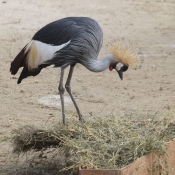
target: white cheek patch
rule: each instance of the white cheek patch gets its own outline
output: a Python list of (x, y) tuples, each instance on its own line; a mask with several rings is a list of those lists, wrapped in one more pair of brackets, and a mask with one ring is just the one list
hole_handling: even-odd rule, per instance
[(125, 66), (120, 62), (116, 64), (116, 70), (119, 71), (120, 71), (121, 67)]

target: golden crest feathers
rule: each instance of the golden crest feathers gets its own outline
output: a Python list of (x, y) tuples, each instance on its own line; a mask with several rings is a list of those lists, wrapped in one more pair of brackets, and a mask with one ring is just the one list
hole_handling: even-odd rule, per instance
[(140, 60), (138, 54), (137, 56), (136, 50), (134, 46), (134, 45), (135, 44), (130, 41), (122, 38), (122, 39), (117, 40), (113, 40), (113, 41), (109, 43), (108, 47), (109, 53), (113, 54), (116, 60), (117, 61), (118, 61), (126, 65), (130, 66), (134, 68), (138, 68), (140, 64)]

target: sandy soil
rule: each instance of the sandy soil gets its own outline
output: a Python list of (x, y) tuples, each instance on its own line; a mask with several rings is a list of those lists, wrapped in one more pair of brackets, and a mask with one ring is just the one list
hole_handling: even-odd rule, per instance
[[(89, 71), (81, 65), (77, 65), (74, 73), (71, 86), (82, 113), (84, 116), (113, 114), (116, 115), (124, 115), (131, 112), (142, 114), (152, 113), (174, 107), (175, 99), (175, 84), (174, 79), (175, 71), (174, 67), (175, 63), (174, 53), (175, 49), (175, 0), (156, 0), (152, 1), (144, 0), (126, 0), (122, 1), (116, 0), (98, 0), (91, 2), (88, 0), (74, 0), (70, 1), (66, 0), (48, 0), (37, 1), (35, 0), (1, 0), (0, 3), (0, 56), (1, 60), (0, 69), (0, 101), (1, 105), (0, 110), (0, 137), (2, 138), (10, 133), (15, 128), (19, 126), (29, 124), (40, 126), (46, 123), (61, 122), (61, 107), (47, 106), (38, 103), (38, 99), (45, 96), (58, 94), (59, 72), (61, 70), (50, 67), (42, 71), (37, 77), (25, 79), (21, 85), (16, 84), (21, 69), (16, 76), (12, 76), (9, 71), (10, 63), (23, 46), (28, 43), (36, 31), (46, 24), (54, 20), (69, 16), (88, 16), (97, 20), (103, 29), (104, 35), (104, 44), (99, 56), (100, 60), (106, 51), (105, 45), (113, 39), (121, 37), (127, 38), (137, 43), (142, 63), (141, 68), (137, 70), (129, 69), (124, 75), (124, 79), (122, 82), (115, 71), (111, 72), (107, 70), (101, 73), (93, 73)], [(0, 174), (15, 174), (17, 166), (16, 163), (16, 156), (11, 154), (10, 143), (1, 143), (0, 148)], [(66, 107), (66, 112), (67, 120), (70, 117), (77, 117), (73, 104), (69, 103)]]

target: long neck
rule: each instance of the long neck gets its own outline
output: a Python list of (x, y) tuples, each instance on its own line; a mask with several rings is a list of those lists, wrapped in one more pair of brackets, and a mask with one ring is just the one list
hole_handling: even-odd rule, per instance
[(114, 59), (113, 55), (111, 54), (106, 55), (101, 61), (100, 61), (96, 59), (88, 59), (90, 60), (83, 65), (88, 69), (93, 72), (101, 72), (107, 69), (107, 67), (108, 69), (110, 65), (115, 62)]

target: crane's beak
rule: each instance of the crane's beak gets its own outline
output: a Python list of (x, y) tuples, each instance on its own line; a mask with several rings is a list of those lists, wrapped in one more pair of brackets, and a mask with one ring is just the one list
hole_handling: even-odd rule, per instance
[(118, 71), (117, 71), (119, 76), (122, 81), (123, 79), (123, 69), (122, 68)]
[(118, 65), (116, 66), (116, 70), (118, 73), (121, 80), (123, 80), (123, 72), (125, 72), (128, 68), (128, 66), (127, 65), (123, 65), (122, 63), (123, 66), (121, 66), (121, 63), (120, 65)]

